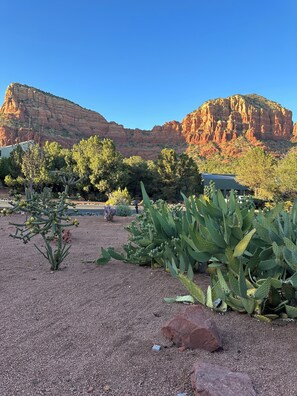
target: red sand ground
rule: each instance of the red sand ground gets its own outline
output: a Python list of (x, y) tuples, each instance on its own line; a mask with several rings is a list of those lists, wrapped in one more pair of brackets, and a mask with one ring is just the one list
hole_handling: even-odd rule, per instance
[[(175, 396), (180, 392), (186, 392), (187, 396), (193, 396), (189, 376), (194, 362), (202, 361), (216, 364), (251, 375), (257, 394), (269, 396), (297, 395), (296, 367), (297, 357), (297, 331), (295, 322), (266, 324), (249, 317), (232, 312), (222, 315), (208, 311), (215, 321), (223, 337), (224, 351), (212, 353), (199, 350), (181, 352), (164, 339), (160, 331), (161, 325), (176, 313), (183, 309), (183, 305), (163, 303), (162, 298), (187, 293), (179, 283), (164, 271), (145, 268), (113, 261), (103, 267), (82, 261), (98, 258), (101, 245), (119, 247), (128, 239), (124, 227), (131, 219), (118, 218), (112, 223), (105, 223), (102, 217), (81, 217), (79, 227), (72, 230), (72, 245), (70, 254), (62, 265), (62, 270), (55, 273), (50, 272), (49, 265), (31, 243), (26, 245), (8, 236), (14, 229), (8, 222), (21, 218), (17, 216), (0, 218), (0, 303), (1, 310), (0, 333), (0, 396), (31, 395), (63, 396), (73, 395), (110, 396)], [(207, 275), (197, 275), (197, 281), (204, 285), (209, 281)], [(161, 344), (161, 352), (152, 351), (152, 344)]]

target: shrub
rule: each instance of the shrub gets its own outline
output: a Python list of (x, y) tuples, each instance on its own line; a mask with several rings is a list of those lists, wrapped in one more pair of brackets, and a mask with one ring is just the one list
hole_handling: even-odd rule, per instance
[(132, 212), (130, 207), (127, 205), (121, 204), (116, 206), (116, 215), (119, 216), (125, 217), (127, 216), (131, 216)]
[(126, 188), (122, 190), (119, 188), (118, 190), (114, 191), (108, 195), (109, 198), (107, 202), (105, 203), (108, 205), (129, 205), (131, 201), (131, 197), (127, 189), (128, 188)]

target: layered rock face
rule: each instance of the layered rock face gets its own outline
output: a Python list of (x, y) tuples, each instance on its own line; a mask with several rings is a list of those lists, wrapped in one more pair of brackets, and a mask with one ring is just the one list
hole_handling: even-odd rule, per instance
[(297, 121), (294, 125), (293, 130), (293, 137), (294, 141), (297, 141)]
[(98, 135), (103, 138), (109, 138), (113, 140), (119, 151), (126, 155), (142, 155), (146, 158), (154, 157), (156, 150), (156, 145), (160, 149), (159, 145), (178, 148), (185, 145), (185, 139), (182, 134), (180, 124), (173, 121), (160, 126), (155, 126), (151, 132), (138, 129), (126, 129), (121, 125), (114, 122), (109, 122), (100, 114), (82, 107), (70, 101), (25, 85), (14, 83), (7, 88), (4, 103), (0, 110), (0, 146), (33, 139), (42, 143), (46, 140), (57, 141), (63, 145), (69, 147), (83, 138), (87, 138), (93, 135)]
[(297, 126), (295, 125), (293, 134), (292, 112), (273, 102), (257, 95), (236, 95), (223, 99), (209, 100), (196, 110), (186, 116), (181, 123), (176, 121), (167, 122), (162, 126), (155, 126), (152, 130), (128, 129), (115, 122), (109, 122), (100, 114), (82, 107), (70, 101), (28, 86), (14, 83), (7, 88), (3, 105), (0, 110), (0, 146), (33, 139), (38, 142), (42, 143), (46, 140), (59, 142), (64, 146), (69, 147), (83, 138), (87, 138), (93, 135), (98, 135), (103, 138), (109, 138), (113, 140), (118, 150), (127, 156), (140, 155), (146, 159), (155, 158), (163, 147), (173, 148), (178, 152), (185, 151), (187, 144), (205, 145), (210, 142), (214, 142), (219, 145), (224, 145), (240, 136), (244, 136), (253, 143), (268, 140), (297, 140)]
[(224, 99), (221, 98), (205, 102), (199, 109), (187, 115), (182, 122), (182, 129), (188, 143), (195, 144), (203, 144), (211, 141), (221, 144), (243, 135), (251, 141), (260, 140), (272, 140), (291, 139), (293, 131), (292, 112), (284, 108), (275, 102), (268, 100), (263, 97), (256, 95), (235, 95)]

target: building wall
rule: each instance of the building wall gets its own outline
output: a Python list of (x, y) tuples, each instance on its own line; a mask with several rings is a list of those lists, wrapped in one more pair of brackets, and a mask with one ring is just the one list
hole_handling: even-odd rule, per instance
[(30, 141), (21, 142), (17, 144), (6, 146), (0, 147), (0, 158), (7, 158), (9, 157), (11, 152), (18, 146), (21, 146), (23, 150), (27, 150), (28, 149), (30, 145), (34, 144), (34, 141), (32, 140), (28, 140)]

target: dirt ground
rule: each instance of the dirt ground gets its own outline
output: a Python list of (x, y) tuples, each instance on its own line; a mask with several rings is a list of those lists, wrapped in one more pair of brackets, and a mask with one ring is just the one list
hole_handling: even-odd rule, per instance
[[(101, 247), (113, 246), (118, 248), (128, 239), (124, 227), (131, 219), (117, 217), (113, 223), (105, 223), (102, 217), (79, 217), (80, 226), (72, 230), (72, 245), (70, 254), (62, 265), (62, 270), (55, 273), (50, 272), (48, 263), (34, 247), (32, 242), (26, 245), (8, 236), (15, 228), (8, 223), (20, 219), (21, 215), (0, 218), (0, 396), (28, 395), (69, 396), (73, 395), (110, 396), (175, 396), (183, 391), (188, 396), (193, 396), (189, 377), (193, 363), (199, 361), (217, 364), (233, 370), (250, 374), (257, 394), (270, 396), (297, 395), (296, 367), (297, 357), (297, 330), (295, 322), (265, 324), (245, 315), (232, 312), (223, 315), (208, 311), (215, 321), (223, 339), (223, 351), (211, 353), (200, 350), (187, 350), (181, 353), (176, 346), (170, 345), (160, 332), (161, 326), (176, 313), (184, 309), (184, 305), (164, 303), (163, 298), (187, 293), (179, 283), (166, 272), (113, 261), (103, 267), (82, 261), (97, 259)], [(198, 275), (197, 280), (204, 285), (209, 281), (207, 275)], [(154, 343), (163, 346), (159, 352), (151, 350)]]

